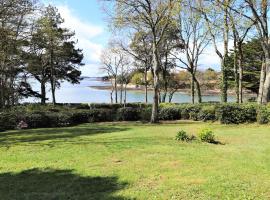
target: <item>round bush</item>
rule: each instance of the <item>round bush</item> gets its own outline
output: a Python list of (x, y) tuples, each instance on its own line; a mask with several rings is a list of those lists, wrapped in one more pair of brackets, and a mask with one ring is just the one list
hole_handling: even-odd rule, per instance
[(186, 132), (187, 131), (182, 130), (178, 132), (175, 138), (175, 140), (182, 141), (189, 141), (189, 137)]
[(203, 129), (199, 132), (198, 136), (199, 138), (202, 142), (213, 143), (215, 142), (215, 136), (212, 130), (208, 128), (204, 129)]

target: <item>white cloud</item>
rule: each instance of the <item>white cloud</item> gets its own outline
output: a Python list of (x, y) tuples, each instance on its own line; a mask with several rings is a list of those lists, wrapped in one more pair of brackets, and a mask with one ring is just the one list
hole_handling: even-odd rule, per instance
[(95, 41), (97, 37), (101, 37), (104, 32), (104, 28), (101, 26), (94, 25), (88, 22), (83, 21), (66, 5), (58, 5), (57, 7), (62, 17), (65, 21), (63, 25), (64, 27), (68, 28), (73, 31), (74, 30), (76, 34), (75, 37), (78, 41), (77, 47), (83, 49), (84, 57), (84, 63), (86, 64), (82, 69), (82, 75), (87, 76), (95, 76), (98, 71), (99, 64), (99, 60), (103, 46), (102, 44), (95, 42)]

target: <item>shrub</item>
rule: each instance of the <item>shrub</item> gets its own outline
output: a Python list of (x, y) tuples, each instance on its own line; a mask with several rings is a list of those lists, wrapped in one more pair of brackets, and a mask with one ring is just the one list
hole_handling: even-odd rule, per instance
[(186, 132), (187, 131), (182, 130), (178, 132), (175, 138), (175, 140), (182, 141), (189, 141), (189, 137)]
[(253, 104), (242, 105), (236, 104), (223, 104), (217, 107), (216, 114), (221, 123), (228, 124), (238, 124), (248, 122), (255, 122), (256, 120), (256, 106)]
[(215, 143), (215, 136), (212, 130), (207, 128), (206, 129), (202, 129), (199, 133), (198, 135), (199, 139), (203, 142), (211, 143)]
[(18, 121), (17, 118), (16, 114), (12, 112), (4, 112), (0, 113), (0, 131), (11, 130), (16, 128), (17, 126)]
[(214, 106), (205, 106), (199, 111), (198, 116), (198, 120), (203, 121), (216, 121), (217, 119), (216, 114), (215, 116), (216, 107)]
[(198, 120), (198, 114), (200, 111), (202, 106), (198, 104), (184, 104), (180, 106), (181, 112), (181, 118), (184, 119), (192, 119), (196, 121)]
[(159, 119), (164, 120), (177, 120), (181, 119), (181, 111), (179, 107), (173, 106), (175, 107), (164, 107), (159, 110)]
[(264, 106), (260, 106), (259, 108), (258, 106), (257, 113), (257, 122), (260, 124), (266, 124), (270, 122), (270, 109), (268, 107)]
[(139, 109), (130, 107), (127, 107), (123, 108), (119, 108), (117, 111), (117, 120), (124, 121), (136, 121), (140, 119), (140, 113)]
[(145, 108), (140, 110), (140, 120), (145, 121), (150, 121), (151, 119), (152, 112), (152, 108), (153, 107), (149, 106)]
[(116, 117), (116, 112), (115, 110), (107, 109), (90, 109), (88, 112), (89, 122), (99, 122), (114, 121)]

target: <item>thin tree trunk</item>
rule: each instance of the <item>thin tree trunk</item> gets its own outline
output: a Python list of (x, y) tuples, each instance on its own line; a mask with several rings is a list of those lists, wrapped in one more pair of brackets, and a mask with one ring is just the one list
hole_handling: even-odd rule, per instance
[(115, 103), (118, 103), (118, 94), (117, 81), (117, 77), (113, 77), (115, 78), (114, 84), (115, 94)]
[(239, 103), (239, 90), (240, 92), (239, 82), (240, 82), (239, 78), (238, 67), (240, 71), (239, 59), (240, 61), (237, 51), (237, 43), (235, 38), (234, 40), (234, 74), (235, 88), (236, 98), (236, 102)]
[(55, 82), (53, 79), (53, 78), (52, 76), (50, 80), (51, 84), (51, 88), (52, 96), (52, 101), (53, 105), (56, 105), (56, 101), (55, 92), (56, 89)]
[(127, 99), (127, 84), (125, 84), (124, 93), (124, 107), (126, 107)]
[(46, 87), (44, 82), (42, 80), (41, 85), (41, 104), (46, 104)]
[(147, 105), (148, 101), (148, 87), (147, 72), (147, 68), (145, 68), (144, 78), (145, 88), (145, 102)]
[(194, 76), (194, 80), (196, 87), (197, 95), (198, 99), (198, 103), (202, 103), (202, 98), (200, 84), (195, 75)]
[(239, 78), (238, 88), (239, 86), (238, 93), (238, 101), (239, 103), (243, 103), (243, 63), (242, 65), (243, 61), (243, 57), (242, 46), (240, 45), (238, 46), (239, 56), (238, 61), (239, 73), (238, 80)]
[(194, 77), (192, 74), (191, 81), (191, 103), (194, 104), (195, 102), (195, 82)]
[(123, 84), (121, 82), (120, 93), (120, 104), (124, 103), (123, 102)]
[(153, 44), (153, 61), (154, 75), (153, 80), (154, 78), (154, 85), (153, 89), (154, 89), (153, 103), (152, 108), (151, 123), (157, 123), (158, 121), (158, 116), (159, 98), (159, 65), (157, 47), (155, 41)]

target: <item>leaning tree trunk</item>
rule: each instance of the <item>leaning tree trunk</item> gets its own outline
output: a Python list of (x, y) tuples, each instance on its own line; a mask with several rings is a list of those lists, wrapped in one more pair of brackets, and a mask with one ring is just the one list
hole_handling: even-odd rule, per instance
[(154, 90), (153, 103), (152, 108), (151, 123), (157, 123), (158, 121), (158, 116), (159, 98), (159, 64), (159, 60), (157, 49), (157, 47), (154, 41), (153, 48), (153, 61), (154, 75), (153, 80), (154, 78), (154, 84), (153, 88)]
[(226, 55), (221, 61), (222, 70), (221, 83), (221, 101), (224, 103), (228, 102), (227, 101), (227, 97), (228, 83), (227, 76), (226, 61)]

